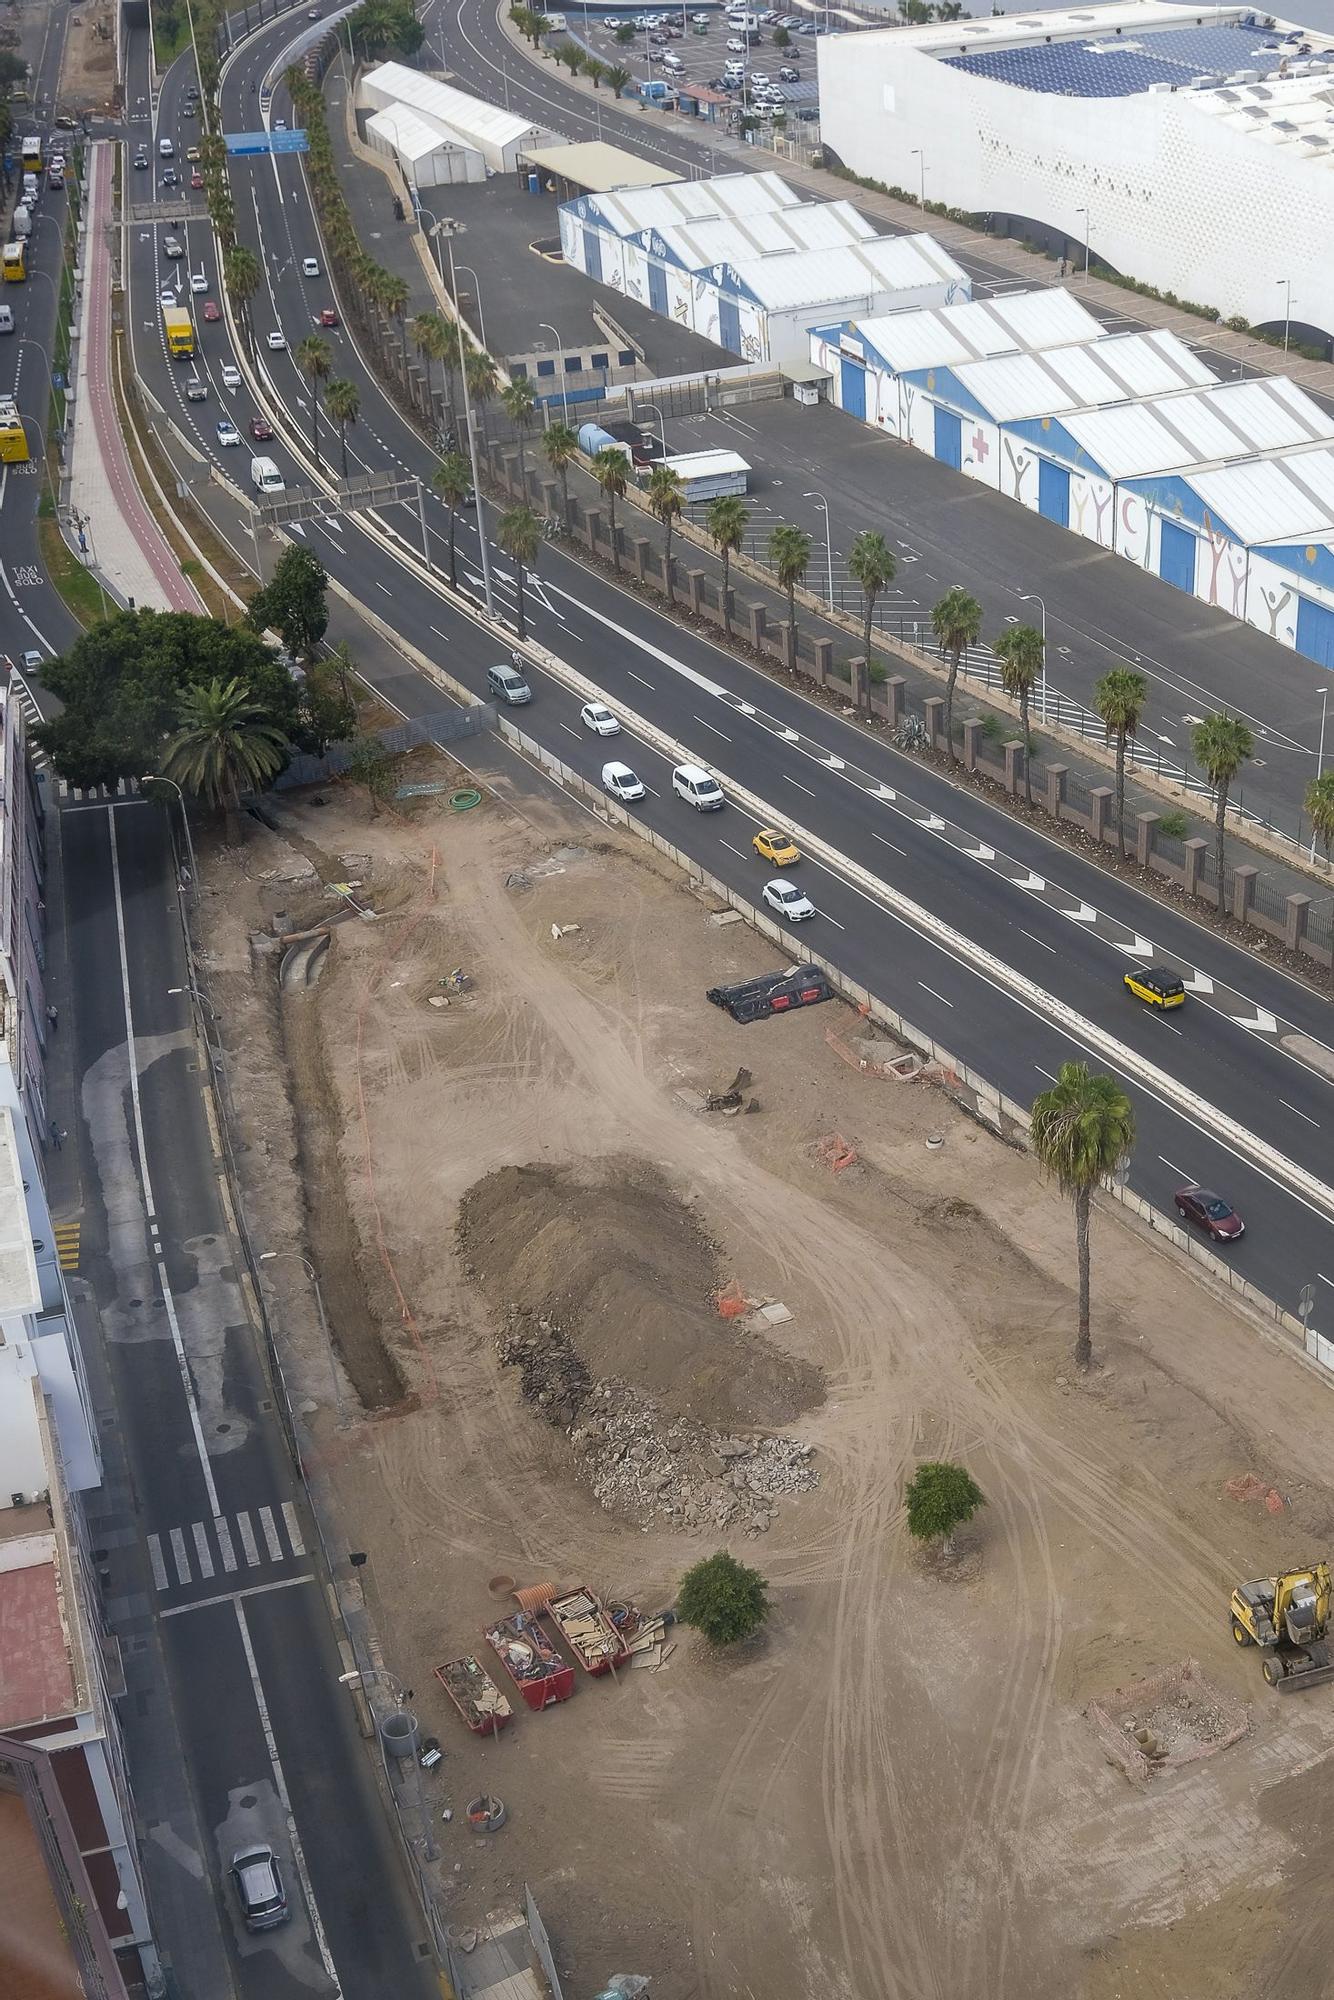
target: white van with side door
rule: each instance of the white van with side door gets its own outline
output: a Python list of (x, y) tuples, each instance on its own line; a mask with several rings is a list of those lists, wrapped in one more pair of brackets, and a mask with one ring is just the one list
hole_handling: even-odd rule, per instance
[(683, 764), (673, 768), (671, 782), (674, 793), (699, 811), (720, 809), (725, 803), (725, 796), (717, 780), (703, 768), (692, 764)]
[(285, 491), (285, 481), (275, 461), (269, 456), (254, 456), (251, 462), (251, 477), (253, 490), (261, 494), (277, 494)]

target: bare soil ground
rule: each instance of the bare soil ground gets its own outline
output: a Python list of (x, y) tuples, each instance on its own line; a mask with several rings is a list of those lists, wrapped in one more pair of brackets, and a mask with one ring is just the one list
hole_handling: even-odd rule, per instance
[[(113, 104), (116, 88), (113, 0), (89, 0), (89, 4), (70, 8), (68, 28), (59, 79), (58, 96), (61, 109), (72, 113), (109, 109)], [(50, 0), (50, 4), (60, 4), (60, 0)]]
[[(1239, 1999), (1259, 1982), (1293, 2000), (1329, 1994), (1334, 1922), (1326, 1893), (1334, 1692), (1277, 1698), (1228, 1635), (1231, 1584), (1328, 1548), (1332, 1532), (1327, 1389), (1112, 1210), (1094, 1225), (1096, 1373), (1073, 1377), (1072, 1219), (1053, 1189), (932, 1087), (862, 1077), (827, 1042), (864, 1031), (838, 1004), (743, 1029), (704, 1002), (707, 985), (765, 969), (774, 953), (739, 924), (719, 929), (682, 879), (561, 800), (498, 801), (458, 818), (428, 800), (374, 822), (354, 795), (284, 806), (279, 827), (208, 867), (212, 970), (241, 1109), (245, 1167), (270, 1240), (301, 1248), (331, 1202), (319, 1253), (351, 1426), (340, 1431), (296, 1265), (286, 1265), (294, 1371), (322, 1413), (321, 1469), (364, 1550), (384, 1651), (445, 1748), (442, 1889), (454, 1919), (473, 1923), (532, 1883), (574, 1994), (594, 1992), (612, 1971), (650, 1972), (656, 1998), (836, 1995), (862, 2000)], [(432, 1669), (482, 1645), (508, 1584), (584, 1583), (655, 1610), (689, 1561), (723, 1543), (764, 1569), (775, 1607), (762, 1641), (720, 1660), (683, 1631), (662, 1669), (593, 1683), (490, 1744), (465, 1735)], [(1241, 1741), (1134, 1787), (1109, 1761), (1084, 1708), (1189, 1657), (1251, 1717)], [(564, 1365), (693, 1459), (673, 1512), (601, 1474), (626, 1446), (614, 1424), (537, 1401), (528, 1366), (504, 1366), (517, 1337), (564, 1342)], [(923, 1456), (966, 1461), (987, 1499), (951, 1565), (922, 1559), (903, 1525), (904, 1478)], [(321, 983), (279, 1003), (273, 957), (250, 943), (281, 908), (294, 925), (337, 908), (325, 885), (356, 876), (379, 916), (340, 923)], [(721, 1530), (732, 1462), (716, 1446), (776, 1432), (811, 1452), (815, 1489), (744, 1497)], [(693, 1115), (677, 1092), (725, 1085), (744, 1062), (759, 1109), (732, 1117)], [(282, 1037), (295, 1019), (320, 1050), (295, 1122), (286, 1100)], [(792, 1310), (783, 1324), (724, 1323), (711, 1301), (725, 1282)], [(457, 1809), (483, 1788), (505, 1798), (510, 1824), (485, 1844), (469, 1837)], [(818, 1143), (834, 1132), (857, 1159), (834, 1173)], [(302, 1195), (298, 1144), (322, 1162)], [(474, 982), (461, 996), (440, 983), (459, 964)]]

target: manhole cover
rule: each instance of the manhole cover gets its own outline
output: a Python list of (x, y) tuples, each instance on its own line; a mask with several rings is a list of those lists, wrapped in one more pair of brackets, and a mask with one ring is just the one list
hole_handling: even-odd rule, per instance
[(216, 1432), (220, 1435), (229, 1433), (232, 1427), (230, 1422), (219, 1423), (216, 1427)]
[(142, 1306), (142, 1299), (138, 1298), (133, 1298), (128, 1301), (129, 1308), (136, 1309)]
[(498, 1597), (505, 1597), (512, 1593), (515, 1587), (515, 1580), (509, 1575), (498, 1575), (489, 1580), (488, 1589), (491, 1595)]

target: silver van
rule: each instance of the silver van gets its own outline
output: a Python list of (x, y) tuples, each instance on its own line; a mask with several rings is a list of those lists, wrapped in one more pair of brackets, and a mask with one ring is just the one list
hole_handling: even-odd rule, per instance
[(499, 699), (510, 705), (522, 705), (532, 701), (532, 691), (520, 672), (512, 665), (499, 664), (489, 668), (487, 672), (487, 685), (490, 692)]
[(701, 767), (690, 764), (683, 764), (673, 768), (671, 783), (674, 793), (699, 811), (720, 809), (725, 803), (725, 796), (717, 780)]

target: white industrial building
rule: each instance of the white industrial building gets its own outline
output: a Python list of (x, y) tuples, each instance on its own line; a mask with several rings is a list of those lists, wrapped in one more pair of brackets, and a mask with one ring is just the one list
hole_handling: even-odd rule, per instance
[(447, 137), (442, 129), (403, 107), (392, 107), (372, 113), (365, 122), (366, 144), (387, 158), (397, 161), (409, 185), (415, 190), (486, 180), (487, 165), (479, 149)]
[(1334, 335), (1334, 331), (1334, 35), (1290, 28), (1247, 6), (1198, 8), (1147, 0), (1114, 0), (1116, 4), (823, 36), (817, 43), (823, 140), (850, 169), (958, 208), (1053, 232), (1082, 257), (1084, 245), (1115, 270), (1259, 326), (1283, 322), (1291, 300), (1293, 321)]
[(420, 142), (424, 130), (434, 130), (446, 146), (477, 152), (492, 173), (515, 172), (519, 154), (545, 137), (541, 126), (399, 63), (387, 62), (366, 73), (358, 87), (358, 108), (371, 113), (413, 114), (416, 143)]
[(833, 320), (968, 299), (971, 282), (962, 267), (928, 234), (880, 237), (848, 202), (808, 203), (776, 175), (767, 172), (573, 200), (559, 207), (562, 250), (566, 263), (752, 362), (807, 361), (809, 329)]

